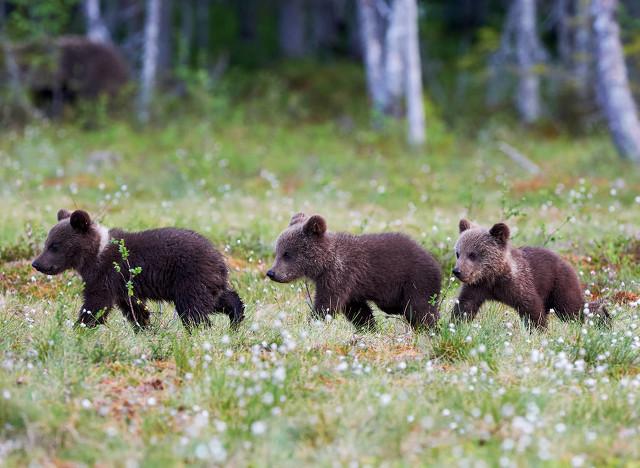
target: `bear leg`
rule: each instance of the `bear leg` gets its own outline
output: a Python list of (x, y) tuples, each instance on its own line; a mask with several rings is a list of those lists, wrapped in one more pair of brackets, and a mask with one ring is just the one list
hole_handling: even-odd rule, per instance
[(528, 304), (516, 308), (519, 315), (529, 330), (533, 332), (533, 329), (541, 330), (546, 330), (548, 322), (548, 313), (542, 305), (538, 304)]
[(438, 307), (434, 304), (430, 303), (430, 298), (415, 295), (407, 300), (403, 312), (405, 317), (412, 327), (414, 329), (425, 327), (430, 329), (436, 327), (439, 317)]
[(190, 330), (203, 324), (210, 327), (210, 321), (207, 315), (215, 311), (216, 302), (206, 287), (200, 288), (195, 288), (192, 286), (187, 292), (176, 298), (175, 304), (177, 313), (186, 329)]
[(460, 321), (465, 320), (470, 321), (474, 319), (483, 303), (489, 298), (487, 293), (484, 289), (465, 284), (463, 285), (459, 296), (455, 303), (451, 313), (451, 319), (454, 321)]
[(344, 309), (344, 314), (351, 323), (359, 329), (367, 329), (371, 330), (375, 329), (375, 321), (371, 307), (364, 301), (362, 302), (352, 302), (347, 304)]
[(551, 294), (546, 309), (553, 309), (557, 317), (564, 321), (580, 320), (582, 307), (584, 303), (582, 294), (578, 286), (576, 287), (570, 287), (563, 290), (557, 287)]
[(214, 312), (221, 313), (228, 315), (230, 319), (230, 323), (233, 328), (236, 328), (243, 320), (245, 307), (237, 292), (231, 289), (227, 289), (219, 296)]

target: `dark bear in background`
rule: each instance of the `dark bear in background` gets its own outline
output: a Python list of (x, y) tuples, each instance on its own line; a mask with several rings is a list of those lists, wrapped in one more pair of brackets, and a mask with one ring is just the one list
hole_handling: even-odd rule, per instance
[[(562, 320), (582, 320), (583, 316), (584, 297), (578, 277), (571, 265), (555, 253), (545, 248), (533, 247), (513, 248), (509, 242), (510, 232), (506, 224), (498, 223), (489, 229), (482, 228), (463, 218), (459, 223), (460, 236), (455, 246), (457, 261), (452, 273), (464, 283), (452, 312), (452, 318), (472, 320), (483, 303), (488, 300), (495, 300), (514, 308), (525, 322), (540, 329), (546, 328), (550, 309)], [(608, 325), (611, 318), (600, 300), (586, 305), (584, 313), (588, 309), (601, 324)]]
[(371, 301), (388, 314), (403, 315), (414, 328), (421, 326), (433, 327), (439, 318), (437, 303), (441, 287), (441, 269), (434, 257), (406, 235), (395, 233), (367, 234), (358, 236), (345, 233), (327, 232), (326, 222), (321, 216), (315, 215), (308, 218), (301, 212), (292, 217), (288, 228), (281, 233), (277, 241), (275, 263), (266, 275), (273, 281), (285, 283), (304, 277), (314, 281), (316, 286), (314, 312), (316, 318), (324, 317), (328, 313), (342, 312), (357, 327), (373, 327), (375, 323), (372, 310), (367, 302)]
[[(238, 295), (227, 283), (227, 267), (223, 257), (206, 238), (192, 231), (174, 228), (164, 228), (130, 233), (119, 229), (108, 229), (92, 221), (89, 215), (80, 209), (71, 213), (61, 209), (58, 213), (58, 222), (49, 232), (43, 251), (33, 262), (33, 267), (42, 273), (56, 275), (68, 269), (75, 269), (81, 276), (85, 284), (83, 305), (79, 314), (78, 322), (90, 326), (104, 323), (112, 307), (117, 305), (136, 330), (149, 325), (149, 312), (145, 306), (145, 300), (163, 300), (173, 302), (184, 326), (188, 328), (202, 324), (210, 324), (208, 314), (216, 312), (228, 315), (233, 326), (237, 326), (244, 318), (244, 306)], [(129, 254), (127, 263), (113, 240), (123, 240)], [(133, 285), (133, 295), (129, 296), (126, 283), (131, 278)], [(130, 277), (129, 269), (141, 267), (140, 273)]]
[(19, 69), (21, 83), (28, 89), (36, 105), (51, 116), (57, 116), (61, 114), (64, 104), (72, 104), (81, 100), (95, 100), (102, 96), (114, 98), (128, 81), (129, 73), (127, 65), (121, 54), (113, 45), (94, 41), (82, 36), (62, 36), (48, 41), (40, 40), (14, 46), (13, 53)]

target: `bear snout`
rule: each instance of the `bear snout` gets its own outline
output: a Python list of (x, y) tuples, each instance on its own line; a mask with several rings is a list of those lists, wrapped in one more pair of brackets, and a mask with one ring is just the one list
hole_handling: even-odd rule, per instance
[(43, 264), (40, 260), (37, 259), (32, 262), (32, 267), (38, 271), (38, 272), (49, 275), (54, 275), (58, 273), (58, 269), (55, 265), (53, 266), (47, 266)]
[(458, 267), (454, 267), (452, 271), (453, 274), (459, 279), (461, 279), (461, 272), (459, 268)]
[(38, 259), (37, 259), (33, 261), (32, 266), (35, 269), (39, 272), (46, 274), (51, 273), (49, 272), (53, 269), (51, 267), (47, 267), (41, 263)]
[(279, 277), (275, 270), (271, 269), (267, 271), (266, 276), (271, 280), (280, 283), (285, 283), (288, 281), (280, 275)]

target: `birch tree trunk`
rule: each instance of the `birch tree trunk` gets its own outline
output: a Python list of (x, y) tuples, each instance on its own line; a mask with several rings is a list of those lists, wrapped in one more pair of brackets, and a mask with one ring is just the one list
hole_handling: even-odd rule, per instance
[(408, 127), (408, 140), (411, 145), (422, 145), (425, 141), (425, 118), (423, 102), (421, 64), (419, 44), (418, 23), (418, 13), (416, 0), (396, 0), (396, 2), (401, 1), (405, 3), (404, 14), (407, 30), (405, 59), (407, 115)]
[(515, 0), (513, 7), (517, 9), (516, 20), (516, 54), (519, 77), (516, 94), (516, 107), (524, 123), (532, 123), (539, 119), (541, 113), (539, 84), (540, 80), (535, 68), (538, 64), (537, 50), (540, 48), (536, 29), (536, 0)]
[(589, 11), (589, 0), (575, 0), (575, 13), (574, 22), (575, 24), (573, 49), (573, 77), (580, 97), (585, 98), (589, 97), (591, 90), (592, 41), (591, 32), (591, 25)]
[(157, 70), (158, 56), (158, 42), (160, 19), (161, 0), (146, 0), (146, 15), (144, 36), (143, 62), (142, 67), (140, 96), (139, 117), (140, 121), (144, 123), (149, 122), (149, 108), (154, 89)]
[(406, 2), (403, 0), (394, 0), (390, 10), (385, 40), (384, 69), (384, 76), (386, 92), (385, 101), (385, 113), (398, 118), (402, 116), (402, 100), (405, 89), (405, 67), (406, 63), (408, 23), (409, 19), (406, 14), (405, 7)]
[(374, 110), (380, 113), (384, 112), (386, 105), (386, 93), (384, 75), (384, 55), (383, 45), (378, 16), (375, 5), (375, 0), (358, 0), (360, 24), (361, 31), (368, 91), (371, 98)]
[(597, 94), (611, 134), (615, 145), (620, 155), (635, 162), (640, 164), (640, 124), (635, 103), (630, 90), (624, 56), (623, 48), (621, 43), (619, 26), (615, 17), (618, 5), (617, 0), (592, 0), (591, 8), (595, 37)]
[(85, 0), (83, 5), (87, 26), (87, 37), (93, 41), (109, 43), (111, 42), (111, 36), (102, 18), (100, 11), (100, 4), (99, 0)]
[(402, 113), (402, 99), (404, 95), (408, 130), (408, 143), (419, 145), (425, 141), (425, 121), (422, 91), (422, 79), (418, 27), (418, 13), (416, 0), (394, 0), (389, 6), (384, 2), (373, 0), (359, 0), (358, 4), (368, 90), (374, 109), (378, 114), (384, 114), (400, 117)]

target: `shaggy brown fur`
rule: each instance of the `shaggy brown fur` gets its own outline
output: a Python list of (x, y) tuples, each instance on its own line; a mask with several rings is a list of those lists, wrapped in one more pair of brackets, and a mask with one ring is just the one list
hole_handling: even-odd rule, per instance
[(316, 286), (314, 312), (315, 317), (323, 317), (328, 313), (343, 312), (352, 323), (359, 327), (372, 327), (375, 323), (372, 310), (366, 301), (371, 301), (388, 314), (404, 315), (412, 326), (432, 326), (438, 321), (438, 310), (435, 304), (439, 296), (441, 285), (441, 269), (435, 259), (414, 241), (400, 233), (371, 234), (358, 236), (344, 233), (328, 233), (326, 222), (321, 216), (315, 215), (308, 218), (301, 212), (292, 217), (289, 227), (281, 233), (277, 241), (275, 263), (266, 275), (272, 280), (285, 283), (304, 277), (314, 281)]
[[(510, 232), (508, 226), (503, 223), (496, 224), (489, 230), (474, 225), (463, 218), (459, 224), (460, 237), (455, 246), (457, 261), (452, 273), (464, 283), (451, 315), (455, 319), (473, 319), (481, 306), (486, 300), (495, 300), (514, 308), (525, 322), (539, 328), (546, 328), (548, 315), (551, 308), (562, 320), (581, 319), (584, 299), (578, 276), (569, 264), (552, 251), (544, 248), (529, 247), (515, 248), (510, 245), (509, 238)], [(590, 303), (588, 309), (605, 321), (609, 319), (608, 312), (598, 303)]]
[(14, 46), (16, 59), (20, 65), (21, 77), (25, 85), (31, 92), (37, 105), (53, 116), (61, 112), (63, 104), (85, 99), (94, 99), (103, 94), (113, 98), (128, 81), (129, 72), (127, 65), (118, 50), (112, 45), (96, 42), (81, 36), (63, 36), (46, 42), (38, 41)]
[[(58, 223), (49, 231), (44, 250), (33, 262), (33, 267), (42, 273), (56, 275), (68, 269), (75, 269), (81, 276), (85, 284), (83, 305), (80, 311), (78, 322), (91, 326), (104, 323), (111, 308), (117, 305), (136, 329), (146, 327), (149, 322), (149, 312), (145, 306), (145, 300), (164, 300), (174, 302), (178, 315), (186, 327), (209, 324), (208, 314), (215, 312), (227, 314), (233, 326), (239, 324), (244, 318), (244, 306), (237, 293), (230, 288), (227, 282), (227, 267), (223, 257), (206, 238), (192, 231), (174, 228), (164, 228), (131, 233), (116, 229), (109, 230), (93, 222), (85, 211), (78, 210), (71, 213), (61, 209), (58, 213)], [(112, 239), (123, 239), (129, 252), (128, 262), (131, 268), (141, 267), (141, 273), (133, 278), (133, 296), (130, 302), (125, 282), (129, 279), (129, 268)], [(118, 264), (124, 277), (115, 270), (114, 263)]]

